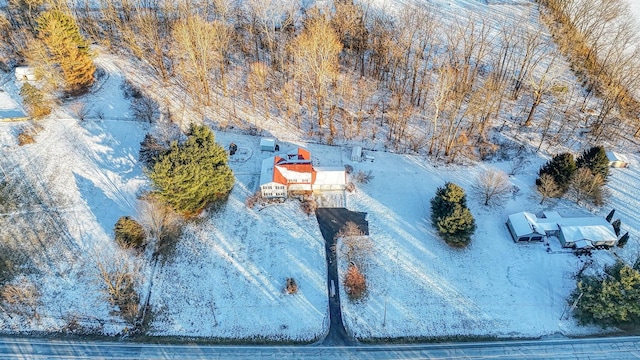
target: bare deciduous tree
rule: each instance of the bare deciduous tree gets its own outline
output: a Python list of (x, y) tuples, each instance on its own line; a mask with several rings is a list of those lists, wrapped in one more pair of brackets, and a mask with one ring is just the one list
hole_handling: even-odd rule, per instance
[(40, 293), (34, 284), (25, 279), (23, 279), (15, 284), (8, 284), (2, 287), (1, 294), (3, 306), (4, 310), (12, 314), (23, 316), (29, 316), (39, 320), (40, 317), (38, 313), (37, 309), (40, 304)]
[(577, 168), (570, 181), (568, 193), (575, 199), (576, 203), (580, 203), (582, 201), (589, 201), (596, 205), (601, 205), (603, 201), (602, 187), (604, 184), (604, 180), (600, 174), (593, 174), (590, 169), (585, 167)]
[(126, 321), (132, 324), (136, 321), (138, 314), (140, 297), (135, 289), (137, 279), (136, 276), (137, 271), (134, 266), (121, 259), (116, 259), (108, 262), (98, 261), (97, 266), (98, 271), (97, 276), (102, 286), (104, 292), (110, 304), (118, 308), (117, 313)]
[(155, 242), (154, 253), (154, 257), (163, 253), (166, 257), (177, 241), (180, 236), (183, 222), (182, 218), (169, 207), (164, 204), (153, 196), (148, 196), (138, 203), (137, 213), (137, 217), (147, 233)]
[(292, 43), (290, 49), (294, 59), (295, 77), (298, 83), (313, 99), (316, 110), (319, 127), (324, 127), (325, 110), (330, 83), (336, 76), (338, 69), (338, 55), (343, 48), (336, 33), (325, 15), (318, 13), (308, 19), (304, 30)]
[(541, 195), (541, 199), (540, 204), (542, 204), (548, 198), (554, 197), (558, 197), (562, 195), (562, 190), (555, 181), (553, 177), (549, 174), (544, 173), (540, 177), (540, 183), (537, 188)]
[(480, 198), (484, 206), (495, 206), (499, 204), (503, 204), (504, 202), (512, 191), (512, 186), (509, 181), (508, 177), (504, 172), (496, 170), (486, 170), (478, 175), (475, 182), (472, 186), (473, 193)]
[(347, 222), (341, 230), (335, 235), (336, 239), (341, 240), (341, 244), (338, 248), (338, 252), (343, 256), (344, 256), (347, 262), (353, 262), (362, 265), (367, 258), (373, 254), (374, 250), (374, 245), (371, 239), (362, 232), (358, 226), (358, 225), (352, 222)]

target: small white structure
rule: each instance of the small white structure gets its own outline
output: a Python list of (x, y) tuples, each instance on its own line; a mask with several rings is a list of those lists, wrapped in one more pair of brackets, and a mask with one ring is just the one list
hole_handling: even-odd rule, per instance
[(618, 240), (612, 225), (606, 219), (597, 216), (566, 218), (561, 217), (558, 213), (554, 211), (544, 212), (542, 217), (538, 217), (534, 214), (526, 212), (522, 212), (509, 215), (506, 225), (515, 242), (532, 241), (542, 241), (551, 236), (557, 236), (562, 246), (567, 248), (586, 249), (596, 246), (615, 246)]
[(627, 157), (621, 154), (611, 151), (607, 151), (606, 154), (609, 161), (609, 165), (610, 167), (619, 168), (625, 168), (629, 166), (629, 163)]
[(266, 151), (275, 152), (276, 146), (276, 140), (272, 138), (262, 138), (260, 141), (260, 150), (262, 151)]
[(36, 81), (37, 79), (34, 69), (31, 67), (25, 66), (21, 66), (23, 67), (16, 67), (15, 70), (15, 76), (18, 81)]
[(351, 159), (351, 161), (356, 162), (360, 162), (362, 159), (362, 147), (360, 146), (356, 146), (352, 148)]

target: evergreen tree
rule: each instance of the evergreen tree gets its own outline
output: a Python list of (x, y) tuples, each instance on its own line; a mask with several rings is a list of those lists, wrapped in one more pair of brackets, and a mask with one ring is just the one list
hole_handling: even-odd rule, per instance
[(614, 229), (616, 236), (618, 236), (620, 235), (621, 227), (621, 220), (619, 219), (617, 219), (611, 223)]
[(475, 221), (470, 211), (466, 206), (466, 195), (463, 189), (459, 186), (453, 183), (447, 182), (444, 186), (437, 189), (436, 194), (431, 200), (431, 218), (433, 226), (437, 229), (440, 235), (449, 245), (456, 246), (465, 246), (470, 242), (471, 236), (476, 229)]
[(215, 142), (214, 135), (207, 126), (192, 126), (190, 133), (183, 144), (173, 142), (169, 151), (157, 160), (149, 174), (159, 197), (176, 211), (187, 216), (192, 216), (198, 214), (209, 204), (226, 199), (234, 184), (234, 179), (232, 171), (227, 164), (228, 153)]
[(36, 87), (26, 82), (20, 89), (20, 94), (23, 99), (23, 102), (29, 113), (32, 118), (37, 119), (41, 118), (50, 114), (51, 110), (50, 102), (46, 100), (44, 95), (42, 91)]
[(629, 238), (629, 234), (627, 231), (618, 241), (617, 246), (621, 248), (625, 248), (624, 247), (627, 243)]
[[(547, 174), (551, 175), (561, 191), (563, 195), (568, 189), (571, 178), (577, 168), (575, 160), (571, 153), (563, 153), (555, 156), (539, 170), (539, 175)], [(535, 183), (540, 186), (542, 181), (538, 178)]]
[(615, 213), (615, 209), (612, 209), (610, 213), (607, 215), (606, 220), (606, 221), (611, 222), (612, 219)]
[(437, 222), (437, 227), (440, 234), (447, 243), (452, 246), (461, 247), (468, 245), (471, 239), (471, 236), (476, 229), (475, 221), (469, 209), (459, 204), (454, 204), (453, 212), (441, 218)]
[(81, 35), (80, 30), (75, 20), (72, 15), (55, 9), (42, 12), (37, 21), (38, 25), (37, 29), (38, 33), (38, 37), (41, 41), (49, 61), (57, 66), (61, 72), (64, 82), (64, 87), (65, 91), (71, 94), (78, 94), (84, 92), (93, 84), (94, 80), (93, 76), (96, 69), (93, 63), (92, 55), (89, 49), (89, 42)]
[(605, 150), (603, 146), (594, 146), (587, 150), (582, 153), (576, 160), (576, 166), (579, 168), (585, 167), (591, 170), (591, 172), (595, 175), (599, 174), (605, 182), (609, 174), (609, 161)]
[(581, 275), (575, 288), (568, 302), (572, 304), (580, 297), (573, 315), (583, 324), (593, 323), (602, 326), (613, 326), (637, 324), (640, 319), (640, 272), (619, 261), (615, 265), (605, 268), (605, 276)]

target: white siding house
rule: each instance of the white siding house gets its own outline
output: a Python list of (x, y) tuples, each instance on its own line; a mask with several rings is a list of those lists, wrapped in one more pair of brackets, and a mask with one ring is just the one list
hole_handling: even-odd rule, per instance
[(609, 165), (610, 167), (619, 168), (625, 168), (629, 166), (629, 162), (626, 156), (623, 155), (612, 151), (607, 151), (606, 154), (609, 161)]

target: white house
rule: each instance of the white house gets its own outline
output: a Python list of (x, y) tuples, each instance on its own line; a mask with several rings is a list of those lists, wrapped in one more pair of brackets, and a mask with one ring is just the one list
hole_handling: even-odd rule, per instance
[(596, 246), (614, 246), (618, 240), (612, 225), (606, 219), (597, 216), (581, 217), (562, 217), (557, 212), (552, 211), (548, 212), (544, 212), (542, 217), (538, 217), (534, 214), (526, 212), (522, 212), (509, 215), (506, 225), (514, 241), (518, 242), (525, 241), (542, 241), (551, 236), (556, 236), (563, 247), (581, 249)]
[(346, 173), (344, 168), (314, 168), (312, 164), (310, 152), (302, 148), (298, 148), (292, 151), (274, 156), (263, 160), (262, 164), (260, 180), (260, 187), (261, 195), (266, 198), (284, 198), (293, 193), (297, 193), (310, 194), (316, 191), (344, 190), (346, 186)]

